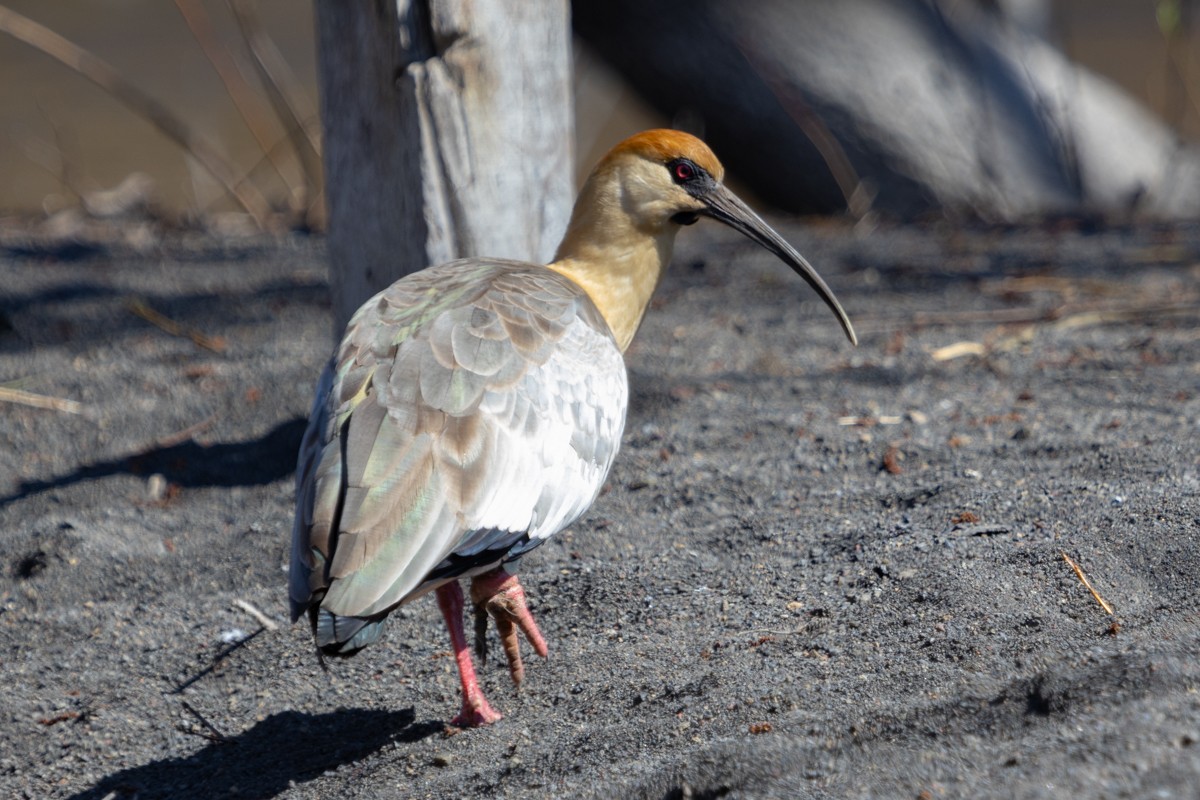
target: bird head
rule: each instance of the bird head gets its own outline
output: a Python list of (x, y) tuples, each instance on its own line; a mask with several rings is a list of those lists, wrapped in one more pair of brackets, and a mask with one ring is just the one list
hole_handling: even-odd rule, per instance
[(675, 130), (650, 130), (626, 139), (611, 150), (593, 173), (596, 179), (618, 189), (621, 209), (639, 229), (674, 234), (674, 226), (693, 224), (706, 209), (705, 197), (721, 185), (725, 170), (707, 145), (694, 136)]
[[(581, 190), (566, 237), (559, 249), (556, 265), (568, 260), (602, 264), (609, 277), (624, 266), (632, 271), (653, 271), (651, 292), (669, 258), (674, 237), (680, 226), (694, 224), (701, 216), (712, 218), (740, 232), (784, 261), (815, 290), (834, 314), (850, 342), (858, 343), (848, 316), (821, 277), (807, 261), (723, 183), (724, 168), (708, 146), (698, 138), (684, 132), (661, 129), (642, 132), (616, 145), (598, 164)], [(594, 298), (589, 282), (596, 282), (586, 269), (575, 269)], [(643, 258), (625, 256), (641, 252), (652, 253)]]

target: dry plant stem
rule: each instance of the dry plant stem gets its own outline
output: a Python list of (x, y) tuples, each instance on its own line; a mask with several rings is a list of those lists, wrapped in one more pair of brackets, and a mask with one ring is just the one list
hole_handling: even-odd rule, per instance
[(265, 156), (291, 194), (301, 189), (288, 177), (293, 163), (297, 163), (299, 171), (304, 172), (304, 165), (294, 153), (291, 159), (273, 143), (278, 137), (271, 113), (244, 77), (249, 70), (239, 63), (240, 59), (218, 40), (201, 0), (175, 0), (176, 6), (205, 55), (212, 65), (243, 120)]
[(1012, 308), (949, 312), (917, 312), (903, 318), (866, 314), (856, 315), (855, 328), (876, 333), (904, 329), (938, 326), (989, 324), (1030, 324), (1049, 323), (1061, 327), (1072, 327), (1081, 323), (1095, 321), (1099, 322), (1122, 321), (1150, 316), (1157, 317), (1172, 315), (1196, 315), (1198, 308), (1195, 298), (1189, 297), (1185, 301), (1169, 303), (1136, 303), (1120, 306), (1082, 305), (1063, 305), (1046, 308)]
[(75, 401), (37, 394), (19, 389), (0, 386), (0, 402), (5, 402), (23, 405), (31, 407), (58, 411), (73, 414), (84, 414), (85, 410), (83, 405)]
[(233, 605), (245, 612), (255, 619), (262, 627), (270, 631), (274, 631), (278, 629), (278, 625), (260, 610), (247, 601), (239, 598), (233, 601)]
[(988, 350), (984, 343), (963, 341), (959, 342), (936, 349), (930, 354), (933, 361), (945, 361), (968, 355), (982, 356), (987, 354)]
[(841, 145), (827, 126), (763, 61), (753, 56), (754, 48), (738, 44), (737, 48), (750, 67), (763, 81), (767, 88), (792, 120), (817, 149), (842, 193), (851, 216), (858, 220), (863, 219), (870, 210), (874, 197), (869, 188), (862, 182)]
[(305, 121), (317, 117), (313, 107), (301, 108), (301, 102), (308, 106), (301, 84), (271, 39), (263, 30), (250, 4), (242, 0), (227, 0), (233, 12), (252, 55), (275, 112), (290, 136), (308, 182), (310, 196), (319, 193), (320, 159), (320, 143), (305, 125)]
[(79, 162), (72, 154), (78, 155), (79, 149), (78, 133), (75, 127), (62, 124), (49, 111), (40, 99), (38, 105), (39, 113), (49, 126), (53, 134), (53, 144), (58, 153), (61, 166), (60, 183), (81, 202), (85, 193), (81, 184), (81, 180), (84, 174)]
[(1190, 73), (1190, 44), (1193, 33), (1189, 26), (1190, 17), (1186, 10), (1179, 19), (1179, 26), (1172, 30), (1163, 30), (1166, 41), (1163, 82), (1165, 98), (1172, 124), (1178, 127), (1185, 119), (1189, 112), (1194, 113), (1200, 112), (1200, 95), (1194, 88), (1194, 82), (1186, 78)]
[(89, 79), (151, 123), (183, 148), (226, 189), (253, 218), (259, 227), (265, 227), (270, 211), (268, 203), (254, 186), (237, 182), (233, 168), (217, 150), (195, 134), (185, 123), (164, 106), (137, 88), (106, 62), (47, 28), (4, 6), (0, 6), (0, 30), (59, 61)]
[(217, 420), (217, 415), (214, 414), (201, 421), (174, 433), (155, 440), (154, 446), (161, 449), (175, 446), (191, 439), (197, 433), (211, 426)]
[(1077, 576), (1083, 584), (1091, 593), (1094, 598), (1099, 604), (1109, 615), (1113, 615), (1114, 611), (1110, 604), (1098, 593), (1077, 563), (1071, 559), (1065, 551), (1061, 551), (1061, 555), (1068, 565), (1073, 569)]
[(189, 330), (151, 308), (141, 299), (135, 298), (128, 301), (127, 306), (131, 312), (167, 333), (171, 335), (190, 338), (199, 346), (214, 352), (224, 352), (225, 344), (219, 337), (211, 337), (194, 330)]
[(85, 193), (76, 185), (73, 175), (79, 171), (68, 158), (62, 141), (63, 135), (61, 128), (47, 111), (43, 103), (37, 102), (38, 108), (40, 114), (54, 134), (54, 141), (46, 140), (23, 129), (8, 130), (6, 134), (23, 152), (27, 161), (43, 170), (58, 182), (63, 193), (73, 195), (76, 201), (81, 199)]

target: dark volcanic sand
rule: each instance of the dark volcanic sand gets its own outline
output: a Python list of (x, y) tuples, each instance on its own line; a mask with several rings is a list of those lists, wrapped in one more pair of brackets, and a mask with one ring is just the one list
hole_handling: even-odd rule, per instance
[[(523, 693), (513, 695), (501, 660), (483, 668), (484, 688), (505, 718), (493, 727), (447, 736), (443, 723), (457, 708), (457, 680), (436, 605), (427, 598), (397, 613), (383, 644), (321, 672), (304, 626), (284, 622), (293, 457), (317, 373), (331, 346), (321, 241), (304, 239), (234, 242), (183, 236), (147, 244), (48, 245), (11, 229), (0, 241), (0, 383), (82, 402), (85, 416), (0, 403), (0, 797), (154, 798), (531, 797), (1196, 797), (1200, 787), (1200, 227), (1105, 229), (848, 228), (783, 226), (827, 278), (858, 325), (863, 345), (852, 350), (813, 293), (784, 267), (712, 224), (683, 232), (674, 266), (629, 357), (633, 390), (628, 432), (608, 489), (585, 518), (523, 562), (522, 574), (552, 651), (547, 662), (531, 657)], [(220, 353), (157, 329), (129, 309), (134, 295), (179, 324), (224, 339)], [(1116, 612), (1110, 617), (1063, 559), (1072, 556)], [(936, 361), (934, 351), (962, 341), (983, 344), (983, 352)], [(235, 600), (258, 607), (281, 627), (265, 631)]]

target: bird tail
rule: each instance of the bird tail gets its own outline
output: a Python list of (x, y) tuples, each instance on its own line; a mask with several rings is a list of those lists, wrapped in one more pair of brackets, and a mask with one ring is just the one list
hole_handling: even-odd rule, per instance
[(352, 656), (364, 647), (376, 643), (382, 636), (386, 622), (386, 617), (365, 618), (336, 615), (314, 604), (309, 609), (309, 615), (316, 643), (321, 653), (325, 655), (344, 657)]

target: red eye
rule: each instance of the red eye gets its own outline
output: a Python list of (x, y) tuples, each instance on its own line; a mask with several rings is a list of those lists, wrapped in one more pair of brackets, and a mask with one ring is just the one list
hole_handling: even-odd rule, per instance
[(678, 162), (674, 167), (674, 176), (677, 181), (682, 182), (688, 181), (695, 177), (695, 171), (691, 164), (684, 162)]

